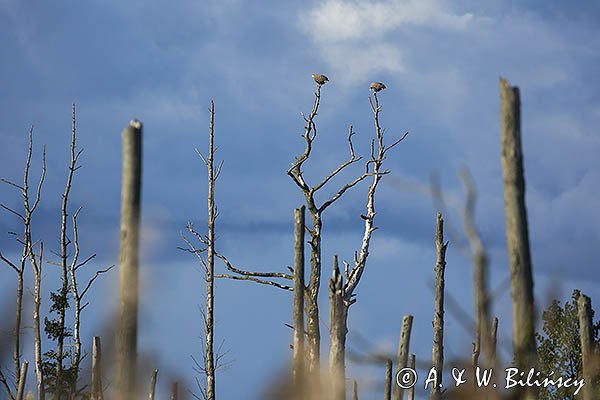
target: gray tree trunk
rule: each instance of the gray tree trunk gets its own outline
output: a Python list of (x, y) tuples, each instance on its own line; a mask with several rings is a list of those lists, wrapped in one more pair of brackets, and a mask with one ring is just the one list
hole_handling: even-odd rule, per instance
[[(522, 371), (527, 371), (537, 365), (537, 361), (535, 337), (535, 315), (532, 271), (528, 232), (527, 214), (525, 200), (525, 182), (523, 166), (523, 157), (521, 141), (521, 121), (519, 88), (511, 86), (506, 80), (500, 79), (501, 115), (502, 170), (503, 174), (507, 247), (511, 279), (511, 294), (513, 309), (513, 348), (515, 355), (516, 367)], [(520, 398), (535, 399), (538, 395), (535, 387), (529, 388), (519, 388), (516, 392), (516, 396)]]
[(595, 389), (596, 367), (595, 365), (598, 361), (595, 356), (591, 300), (588, 296), (581, 294), (577, 300), (577, 305), (579, 321), (580, 340), (582, 355), (582, 362), (583, 376), (585, 384), (583, 388), (583, 400), (592, 400), (597, 399), (597, 393)]
[[(410, 343), (410, 339), (412, 327), (413, 317), (412, 315), (405, 315), (403, 318), (400, 338), (397, 357), (396, 377), (401, 370), (407, 366)], [(395, 383), (393, 394), (395, 400), (402, 400), (404, 391)]]
[(384, 383), (384, 400), (391, 400), (392, 378), (392, 360), (390, 359), (389, 358), (386, 362), (385, 382)]
[(358, 400), (358, 391), (357, 382), (358, 381), (354, 380), (353, 385), (353, 400)]
[(155, 400), (155, 392), (157, 380), (158, 369), (154, 369), (154, 370), (151, 377), (149, 392), (149, 400)]
[(117, 337), (116, 398), (120, 400), (128, 400), (136, 397), (137, 345), (138, 301), (139, 279), (139, 245), (141, 193), (142, 159), (142, 123), (136, 120), (132, 120), (122, 133), (123, 156), (121, 206), (120, 245), (120, 316)]
[(435, 303), (434, 308), (433, 331), (432, 366), (437, 371), (437, 383), (431, 386), (430, 400), (436, 400), (440, 398), (443, 369), (444, 353), (443, 339), (444, 329), (444, 299), (445, 281), (444, 276), (446, 263), (445, 258), (448, 242), (444, 242), (443, 219), (441, 213), (437, 213), (436, 221), (435, 242), (436, 247), (435, 282)]
[(293, 280), (294, 284), (293, 299), (293, 322), (294, 326), (293, 349), (293, 375), (295, 392), (299, 395), (304, 386), (304, 338), (305, 334), (304, 317), (304, 296), (305, 280), (304, 276), (305, 268), (304, 249), (305, 215), (305, 207), (302, 206), (294, 211), (294, 267)]
[(91, 395), (91, 400), (103, 400), (102, 379), (102, 357), (101, 342), (100, 337), (94, 335), (93, 339), (92, 350), (92, 364)]
[(16, 400), (23, 400), (24, 397), (26, 381), (28, 368), (28, 361), (24, 361), (21, 368), (20, 369), (20, 375), (18, 379), (18, 383), (16, 396)]
[(207, 159), (208, 179), (208, 211), (207, 236), (208, 240), (207, 255), (206, 282), (207, 287), (206, 298), (206, 322), (205, 361), (205, 370), (207, 378), (206, 394), (207, 400), (215, 400), (215, 373), (214, 342), (214, 264), (215, 242), (215, 220), (216, 216), (215, 201), (215, 187), (214, 146), (214, 100), (211, 100), (210, 111), (209, 142), (209, 150)]
[(345, 379), (345, 342), (347, 331), (347, 307), (344, 302), (343, 279), (339, 268), (337, 256), (334, 256), (333, 267), (333, 275), (329, 282), (330, 318), (330, 378), (332, 393), (332, 400), (345, 400), (346, 396)]
[[(416, 371), (416, 358), (414, 354), (409, 355), (408, 367)], [(408, 400), (414, 400), (415, 398), (415, 384), (408, 389), (407, 394)]]

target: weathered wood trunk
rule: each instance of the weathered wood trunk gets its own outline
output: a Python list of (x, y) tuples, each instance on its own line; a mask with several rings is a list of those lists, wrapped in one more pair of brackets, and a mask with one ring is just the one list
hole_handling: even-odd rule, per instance
[(155, 394), (157, 379), (158, 369), (154, 369), (154, 370), (151, 377), (149, 391), (149, 397), (148, 395), (149, 400), (155, 400)]
[[(504, 197), (507, 247), (511, 281), (511, 293), (513, 312), (513, 348), (515, 355), (515, 366), (522, 371), (527, 371), (537, 365), (535, 334), (535, 315), (532, 271), (528, 232), (527, 214), (525, 200), (525, 184), (521, 135), (520, 97), (518, 87), (512, 87), (505, 79), (500, 79), (502, 167), (504, 187)], [(532, 388), (519, 388), (515, 394), (518, 398), (535, 399), (538, 391)]]
[(591, 301), (588, 296), (581, 294), (577, 300), (577, 306), (579, 322), (580, 340), (582, 355), (582, 362), (583, 376), (585, 384), (583, 388), (583, 400), (592, 400), (597, 399), (597, 389), (594, 384), (596, 376), (596, 364), (598, 361), (596, 357), (594, 346), (593, 326)]
[(357, 382), (358, 381), (354, 380), (353, 385), (353, 395), (352, 399), (354, 400), (358, 400), (358, 391)]
[(210, 111), (209, 138), (209, 150), (206, 162), (208, 173), (208, 186), (207, 205), (208, 209), (207, 228), (207, 240), (208, 238), (206, 269), (206, 285), (205, 338), (205, 345), (204, 366), (207, 379), (206, 390), (206, 396), (207, 400), (214, 400), (216, 395), (215, 390), (215, 367), (214, 344), (214, 271), (215, 237), (215, 220), (216, 216), (215, 199), (215, 179), (214, 154), (215, 150), (214, 145), (214, 100), (211, 100)]
[[(397, 358), (396, 377), (401, 370), (407, 366), (410, 343), (410, 339), (412, 327), (413, 317), (412, 315), (405, 315), (403, 318), (399, 344)], [(393, 394), (395, 400), (402, 400), (404, 392), (402, 388), (395, 384)]]
[(330, 378), (332, 394), (332, 400), (345, 400), (346, 396), (345, 379), (345, 342), (347, 331), (347, 307), (344, 301), (343, 282), (342, 274), (339, 269), (338, 260), (337, 256), (334, 256), (332, 277), (329, 282), (330, 318)]
[(436, 255), (435, 274), (435, 299), (434, 308), (433, 331), (432, 366), (437, 371), (437, 382), (431, 386), (430, 400), (435, 400), (440, 399), (442, 379), (444, 355), (443, 337), (444, 331), (444, 301), (445, 279), (444, 277), (446, 264), (445, 257), (448, 242), (444, 242), (443, 220), (441, 214), (437, 212), (435, 236)]
[(117, 337), (116, 398), (120, 400), (128, 400), (136, 397), (137, 347), (139, 270), (139, 244), (141, 196), (142, 156), (142, 123), (136, 120), (132, 120), (122, 133), (123, 158), (122, 175), (120, 244), (120, 316)]
[[(408, 367), (415, 371), (416, 369), (416, 357), (413, 353), (409, 356)], [(407, 394), (408, 400), (414, 400), (415, 398), (415, 384), (408, 389)]]
[(28, 361), (24, 361), (20, 369), (20, 374), (18, 379), (18, 383), (16, 396), (16, 400), (23, 400), (24, 397), (26, 381), (28, 368)]
[(305, 207), (302, 206), (294, 211), (294, 264), (293, 281), (294, 285), (293, 300), (293, 322), (294, 326), (293, 347), (293, 371), (294, 389), (297, 396), (301, 396), (305, 383), (304, 364), (304, 338), (305, 334), (304, 317), (304, 295), (305, 279), (304, 275), (305, 271), (304, 246), (305, 218)]
[(387, 359), (386, 362), (385, 380), (384, 383), (384, 400), (391, 400), (392, 378), (392, 359)]
[(102, 377), (102, 357), (101, 342), (100, 337), (94, 335), (93, 339), (92, 350), (92, 364), (91, 395), (91, 400), (103, 400)]

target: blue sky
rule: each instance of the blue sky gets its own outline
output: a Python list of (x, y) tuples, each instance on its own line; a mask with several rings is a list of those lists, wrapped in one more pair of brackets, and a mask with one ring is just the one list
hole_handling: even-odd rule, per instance
[[(409, 136), (386, 161), (393, 174), (386, 177), (377, 198), (378, 220), (369, 263), (350, 314), (350, 343), (356, 350), (395, 349), (403, 313), (415, 314), (413, 350), (422, 361), (430, 360), (432, 304), (434, 205), (426, 193), (430, 174), (439, 173), (449, 207), (448, 222), (459, 232), (463, 194), (456, 170), (468, 165), (479, 187), (477, 222), (492, 258), (491, 286), (496, 287), (508, 276), (505, 253), (499, 138), (498, 77), (502, 76), (521, 89), (527, 196), (538, 306), (544, 305), (552, 288), (565, 299), (576, 286), (596, 299), (599, 295), (600, 194), (597, 183), (600, 177), (600, 85), (596, 74), (600, 60), (600, 5), (587, 2), (478, 2), (430, 0), (398, 1), (247, 2), (235, 0), (196, 2), (63, 2), (50, 5), (1, 0), (0, 5), (0, 177), (20, 180), (29, 125), (34, 124), (37, 156), (42, 142), (48, 146), (48, 178), (35, 229), (49, 248), (58, 249), (59, 209), (67, 165), (71, 102), (77, 103), (79, 144), (86, 149), (75, 182), (71, 206), (85, 206), (80, 218), (83, 250), (98, 255), (97, 267), (117, 262), (121, 130), (133, 116), (144, 122), (143, 239), (143, 298), (140, 349), (164, 372), (162, 384), (177, 376), (193, 389), (192, 354), (199, 356), (203, 279), (193, 258), (177, 250), (186, 221), (193, 220), (199, 228), (205, 219), (205, 171), (193, 148), (206, 149), (209, 100), (215, 98), (218, 157), (226, 160), (216, 196), (221, 214), (218, 229), (219, 249), (238, 265), (280, 271), (292, 263), (292, 211), (303, 199), (285, 172), (302, 147), (302, 111), (309, 112), (314, 91), (312, 72), (328, 74), (318, 118), (319, 140), (306, 174), (315, 180), (347, 157), (345, 137), (349, 123), (355, 127), (357, 153), (366, 154), (372, 129), (367, 87), (372, 80), (384, 81), (382, 122), (390, 138), (409, 130)], [(217, 285), (217, 337), (225, 343), (230, 364), (217, 378), (221, 398), (259, 398), (262, 389), (289, 358), (291, 295), (268, 287), (225, 281)], [(324, 261), (337, 254), (348, 260), (360, 243), (365, 186), (358, 187), (327, 212), (324, 223)], [(450, 237), (447, 272), (448, 292), (471, 311), (471, 268), (455, 237)], [(100, 331), (117, 301), (115, 272), (93, 290), (94, 304), (85, 317), (88, 336)], [(448, 311), (447, 358), (466, 353), (472, 340)], [(367, 398), (379, 396), (382, 368), (359, 369), (349, 362), (349, 377), (358, 376)], [(505, 291), (495, 305), (506, 344), (510, 346), (510, 295)], [(17, 207), (19, 195), (6, 186), (0, 189), (0, 202)], [(0, 216), (0, 233), (18, 228), (17, 221), (7, 214)], [(0, 234), (0, 249), (9, 255), (16, 249), (9, 235)], [(2, 287), (10, 290), (15, 275), (0, 269)], [(49, 266), (45, 280), (50, 289), (57, 283)], [(373, 348), (366, 348), (359, 336), (367, 337)], [(324, 333), (328, 308), (323, 301)], [(343, 180), (333, 182), (332, 193)]]

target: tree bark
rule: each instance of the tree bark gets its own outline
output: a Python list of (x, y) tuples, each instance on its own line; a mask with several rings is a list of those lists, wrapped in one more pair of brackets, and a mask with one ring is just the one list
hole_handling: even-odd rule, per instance
[(594, 343), (592, 313), (591, 301), (588, 296), (581, 294), (577, 300), (577, 305), (579, 324), (580, 341), (582, 354), (582, 360), (583, 378), (585, 383), (583, 389), (583, 400), (592, 400), (597, 398), (595, 385), (596, 371), (596, 364), (598, 361), (595, 356)]
[(215, 373), (214, 342), (214, 264), (215, 242), (215, 221), (216, 217), (215, 202), (215, 179), (214, 156), (214, 100), (211, 100), (210, 111), (209, 140), (209, 150), (207, 159), (208, 181), (208, 204), (207, 237), (208, 241), (207, 252), (206, 285), (206, 317), (205, 365), (205, 369), (207, 380), (206, 395), (208, 400), (215, 400)]
[(329, 282), (330, 318), (330, 376), (332, 392), (332, 400), (345, 400), (346, 396), (345, 379), (345, 342), (347, 331), (347, 307), (344, 301), (344, 288), (342, 275), (339, 269), (338, 260), (337, 256), (334, 256), (333, 265), (333, 275)]
[(26, 381), (28, 368), (28, 361), (24, 361), (20, 370), (20, 375), (18, 379), (18, 385), (17, 389), (16, 400), (23, 400), (24, 397)]
[[(412, 315), (405, 315), (403, 318), (400, 338), (398, 350), (397, 359), (396, 375), (397, 377), (401, 370), (407, 366), (410, 343), (410, 339), (412, 327), (413, 317)], [(402, 388), (395, 384), (394, 387), (394, 400), (402, 400), (404, 392)]]
[(120, 241), (120, 317), (117, 338), (116, 398), (122, 400), (128, 400), (136, 397), (137, 346), (137, 339), (139, 272), (139, 244), (142, 162), (142, 123), (134, 119), (122, 132), (123, 152)]
[(384, 400), (391, 400), (392, 377), (392, 360), (387, 358), (386, 363), (385, 381), (384, 384)]
[(358, 400), (358, 391), (357, 382), (358, 381), (354, 380), (353, 385), (353, 400)]
[(155, 400), (155, 391), (157, 380), (158, 369), (154, 369), (154, 370), (151, 377), (149, 393), (149, 400)]
[[(500, 79), (501, 113), (502, 170), (503, 174), (507, 247), (511, 279), (511, 294), (513, 309), (513, 348), (515, 355), (516, 367), (523, 372), (537, 365), (535, 334), (535, 315), (532, 271), (528, 231), (527, 214), (525, 200), (525, 184), (521, 138), (520, 96), (518, 87), (512, 87), (506, 80)], [(515, 396), (521, 398), (534, 399), (538, 396), (535, 387), (517, 389)]]
[(437, 382), (431, 386), (430, 400), (440, 400), (443, 369), (444, 353), (443, 339), (444, 333), (444, 300), (445, 280), (444, 276), (446, 263), (445, 258), (448, 242), (444, 242), (443, 220), (441, 213), (437, 213), (435, 237), (436, 253), (435, 276), (436, 276), (433, 330), (432, 367), (437, 371)]
[(305, 209), (306, 207), (302, 206), (294, 211), (294, 267), (293, 280), (294, 284), (293, 299), (293, 322), (294, 326), (293, 349), (293, 375), (295, 392), (299, 395), (303, 391), (304, 383), (304, 338), (305, 334), (304, 317), (304, 292), (305, 288), (304, 277), (305, 262), (304, 255)]
[(102, 359), (101, 342), (100, 337), (94, 335), (93, 339), (92, 350), (92, 371), (91, 394), (91, 400), (103, 400), (102, 379)]
[[(414, 354), (409, 355), (408, 367), (414, 370), (416, 370), (416, 358)], [(408, 400), (414, 400), (415, 398), (415, 386), (417, 385), (412, 385), (408, 390), (407, 396)]]

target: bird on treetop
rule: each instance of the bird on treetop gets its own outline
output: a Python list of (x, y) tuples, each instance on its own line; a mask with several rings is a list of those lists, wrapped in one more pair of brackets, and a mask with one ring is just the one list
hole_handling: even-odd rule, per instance
[(386, 87), (383, 83), (379, 82), (372, 82), (370, 85), (370, 90), (372, 90), (377, 93), (384, 89), (386, 89)]
[(328, 77), (324, 75), (320, 74), (312, 74), (312, 77), (317, 84), (319, 85), (323, 85), (329, 81)]

